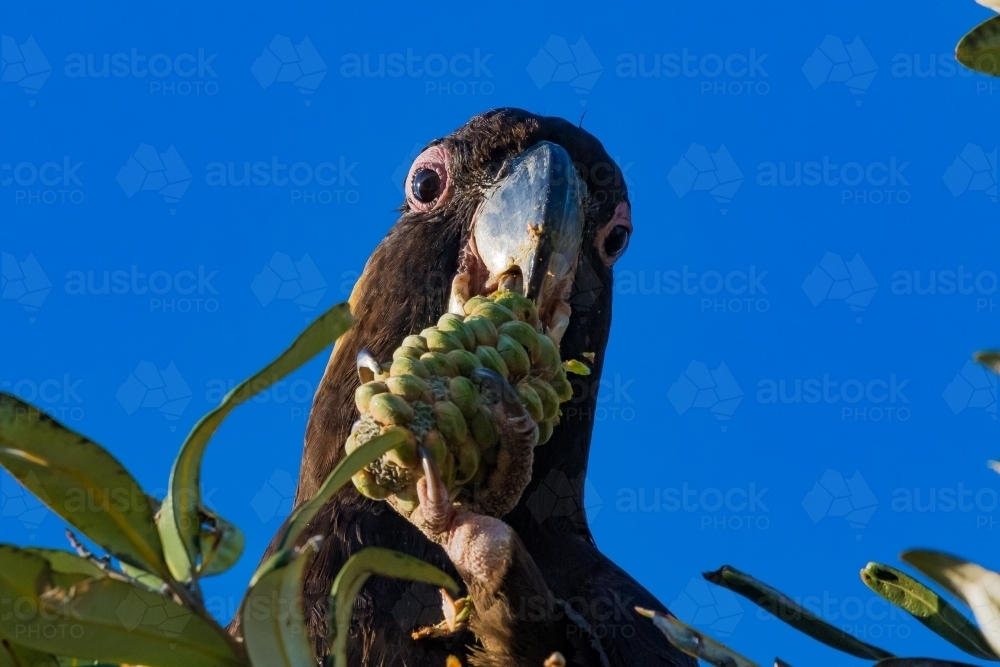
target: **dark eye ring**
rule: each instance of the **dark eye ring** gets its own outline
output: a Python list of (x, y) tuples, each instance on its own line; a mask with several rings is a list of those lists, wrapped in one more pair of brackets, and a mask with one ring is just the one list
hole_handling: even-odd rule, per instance
[(603, 248), (607, 257), (612, 258), (616, 257), (624, 251), (628, 245), (630, 237), (630, 230), (624, 225), (617, 225), (609, 231), (604, 241)]
[(442, 182), (440, 176), (435, 169), (425, 167), (417, 170), (413, 177), (411, 185), (411, 191), (414, 198), (418, 201), (422, 203), (428, 204), (432, 202), (440, 195)]

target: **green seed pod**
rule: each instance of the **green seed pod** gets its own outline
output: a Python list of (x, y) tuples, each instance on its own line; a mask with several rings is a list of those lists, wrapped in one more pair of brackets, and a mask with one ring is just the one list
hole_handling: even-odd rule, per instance
[(482, 450), (485, 451), (491, 448), (497, 443), (499, 436), (498, 431), (491, 414), (486, 407), (480, 406), (474, 415), (469, 419), (469, 429), (472, 436)]
[(560, 369), (551, 381), (551, 386), (555, 391), (559, 399), (560, 403), (570, 400), (573, 396), (573, 387), (567, 378), (565, 372)]
[(538, 315), (537, 310), (533, 302), (526, 297), (516, 292), (510, 291), (502, 291), (491, 296), (491, 300), (495, 303), (506, 307), (513, 313), (518, 320), (528, 323), (533, 326), (537, 325), (538, 321)]
[(543, 420), (550, 420), (554, 418), (558, 415), (559, 405), (559, 398), (555, 391), (549, 383), (543, 380), (535, 378), (528, 382), (536, 392), (540, 398), (543, 410)]
[(459, 376), (451, 379), (449, 387), (450, 400), (458, 407), (466, 418), (469, 418), (476, 413), (478, 405), (478, 391), (473, 383), (466, 377)]
[(423, 400), (430, 391), (430, 387), (427, 382), (414, 375), (404, 374), (389, 378), (385, 383), (391, 393), (395, 395), (403, 398), (409, 402), (413, 402), (419, 400)]
[(518, 321), (505, 323), (498, 328), (498, 334), (509, 336), (522, 345), (528, 353), (531, 360), (538, 358), (540, 354), (540, 345), (539, 340), (540, 336), (533, 327), (525, 322)]
[(554, 342), (546, 335), (542, 334), (537, 337), (539, 348), (539, 353), (538, 357), (532, 357), (533, 369), (540, 374), (543, 379), (547, 380), (551, 380), (561, 367), (561, 363), (558, 350)]
[(498, 342), (497, 351), (506, 364), (510, 374), (509, 380), (515, 382), (527, 375), (530, 369), (530, 362), (527, 353), (520, 343), (505, 334), (500, 334)]
[(476, 349), (475, 354), (484, 367), (496, 372), (506, 379), (510, 378), (510, 372), (504, 360), (494, 347), (481, 346)]
[(413, 375), (425, 380), (430, 378), (430, 373), (425, 365), (419, 360), (406, 357), (401, 357), (393, 361), (389, 374), (391, 378), (406, 374)]
[(473, 478), (480, 465), (480, 454), (478, 446), (476, 442), (469, 437), (458, 446), (456, 454), (456, 474), (455, 483), (459, 485), (464, 484)]
[(457, 365), (460, 374), (467, 377), (474, 369), (482, 367), (482, 363), (475, 354), (466, 350), (453, 350), (446, 355)]
[(463, 309), (467, 316), (472, 314), (472, 313), (480, 304), (489, 302), (489, 299), (483, 296), (475, 296), (470, 299), (464, 304)]
[(415, 485), (411, 486), (395, 495), (393, 501), (398, 510), (407, 515), (413, 512), (419, 505), (419, 500)]
[(345, 455), (349, 455), (358, 448), (360, 444), (357, 439), (356, 434), (351, 434), (346, 440), (344, 445)]
[(392, 357), (395, 360), (401, 357), (406, 357), (414, 359), (418, 359), (426, 351), (413, 347), (404, 345), (394, 350)]
[(480, 315), (471, 315), (464, 320), (466, 325), (473, 333), (478, 346), (484, 346), (495, 347), (497, 342), (498, 334), (495, 325), (488, 319)]
[(404, 338), (401, 344), (403, 346), (413, 347), (422, 351), (423, 352), (429, 351), (426, 344), (426, 340), (422, 336), (416, 335), (411, 335)]
[(371, 399), (376, 395), (384, 393), (389, 390), (386, 384), (382, 382), (373, 381), (360, 385), (355, 392), (355, 401), (359, 412), (364, 412), (368, 411), (368, 407)]
[(551, 438), (554, 428), (554, 424), (550, 421), (543, 421), (538, 423), (538, 429), (539, 433), (538, 440), (538, 446), (543, 445)]
[(448, 450), (446, 441), (443, 435), (437, 430), (431, 430), (424, 436), (423, 445), (427, 450), (431, 458), (439, 469), (444, 465)]
[(439, 401), (433, 405), (437, 428), (451, 445), (456, 445), (464, 441), (468, 436), (468, 428), (464, 416), (459, 408), (453, 403), (449, 401)]
[(387, 489), (378, 485), (373, 474), (367, 470), (363, 469), (352, 477), (352, 482), (361, 494), (373, 500), (383, 500), (388, 497), (389, 493)]
[(519, 383), (516, 388), (517, 392), (520, 397), (522, 402), (530, 415), (535, 422), (541, 421), (544, 415), (542, 404), (537, 392), (527, 383)]
[(476, 344), (475, 336), (470, 328), (464, 324), (464, 318), (453, 313), (447, 313), (438, 320), (438, 327), (440, 330), (450, 334), (458, 340), (467, 351), (474, 351)]
[(407, 425), (413, 418), (413, 408), (402, 398), (389, 393), (382, 393), (373, 397), (369, 403), (369, 412), (378, 423), (384, 425)]
[(420, 360), (433, 375), (449, 377), (453, 377), (459, 374), (459, 370), (457, 365), (448, 355), (438, 352), (431, 352), (423, 354)]
[(431, 327), (423, 331), (421, 335), (426, 339), (428, 348), (432, 352), (446, 353), (458, 349), (464, 349), (463, 345), (456, 337), (449, 333), (441, 330), (436, 327)]
[(406, 437), (406, 441), (402, 444), (391, 450), (385, 456), (385, 460), (405, 469), (414, 469), (420, 465), (420, 460), (417, 449), (416, 437), (410, 429), (399, 426), (388, 426), (381, 429), (380, 435), (385, 435), (394, 432), (402, 432)]
[(456, 469), (456, 463), (454, 455), (450, 453), (446, 455), (444, 464), (441, 466), (440, 473), (443, 482), (448, 489), (452, 489), (455, 487)]
[(509, 309), (501, 305), (490, 302), (485, 302), (477, 306), (472, 314), (482, 316), (491, 321), (494, 325), (498, 327), (506, 322), (514, 321), (516, 317)]

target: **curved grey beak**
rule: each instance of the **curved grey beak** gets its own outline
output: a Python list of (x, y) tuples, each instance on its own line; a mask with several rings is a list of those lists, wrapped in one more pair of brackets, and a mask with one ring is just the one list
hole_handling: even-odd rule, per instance
[(586, 187), (578, 175), (567, 150), (554, 143), (542, 142), (533, 146), (513, 161), (508, 174), (488, 195), (477, 213), (473, 233), (478, 255), (489, 273), (486, 285), (517, 290), (534, 301), (542, 312), (548, 299), (554, 296), (564, 296), (573, 278), (583, 235), (583, 213), (581, 203)]

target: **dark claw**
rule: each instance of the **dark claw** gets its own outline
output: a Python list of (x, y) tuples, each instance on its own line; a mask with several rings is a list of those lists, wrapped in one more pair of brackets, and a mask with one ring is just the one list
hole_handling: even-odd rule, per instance
[(435, 464), (425, 447), (419, 445), (419, 453), (425, 477), (427, 481), (426, 484), (428, 500), (433, 504), (438, 504), (441, 500), (438, 492), (443, 483), (438, 472)]
[(357, 370), (360, 381), (363, 383), (372, 382), (376, 373), (382, 372), (382, 368), (371, 352), (366, 349), (362, 349), (358, 354), (356, 360)]
[(521, 411), (525, 410), (516, 391), (507, 380), (494, 371), (486, 368), (476, 368), (470, 375), (471, 380), (487, 398), (488, 402), (495, 403), (502, 399), (506, 408)]

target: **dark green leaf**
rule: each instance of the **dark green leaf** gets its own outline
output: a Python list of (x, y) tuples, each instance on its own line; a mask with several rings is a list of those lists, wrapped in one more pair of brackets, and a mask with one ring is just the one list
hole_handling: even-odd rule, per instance
[(54, 656), (31, 649), (0, 636), (0, 667), (59, 667), (59, 663)]
[(1000, 574), (986, 569), (978, 565), (943, 553), (924, 550), (913, 550), (902, 553), (901, 559), (939, 584), (970, 607), (983, 634), (994, 652), (1000, 651), (1000, 623), (996, 622), (1000, 614)]
[(99, 445), (74, 432), (12, 395), (0, 393), (0, 463), (45, 504), (92, 540), (120, 559), (165, 576), (169, 574), (154, 521), (154, 511), (151, 501), (135, 480), (119, 462)]
[(961, 39), (956, 50), (956, 59), (967, 67), (979, 72), (996, 76), (1000, 76), (1000, 16), (996, 16), (989, 19), (972, 30)]
[(393, 550), (375, 547), (369, 547), (351, 556), (338, 573), (332, 585), (328, 626), (331, 634), (332, 654), (335, 667), (347, 667), (346, 647), (354, 600), (369, 576), (376, 575), (422, 582), (444, 588), (454, 594), (458, 592), (457, 584), (445, 573), (430, 564), (408, 555)]
[(24, 551), (41, 557), (48, 561), (52, 571), (67, 574), (78, 574), (90, 577), (97, 577), (106, 576), (105, 571), (92, 561), (70, 552), (61, 550), (43, 548), (27, 547)]
[(303, 605), (303, 587), (306, 570), (322, 538), (316, 537), (306, 542), (301, 549), (295, 549), (285, 552), (280, 565), (262, 576), (250, 590), (242, 611), (242, 622), (245, 645), (252, 665), (256, 667), (313, 667), (316, 662), (309, 639)]
[(798, 630), (831, 647), (857, 657), (875, 660), (892, 657), (891, 653), (861, 641), (813, 614), (779, 591), (729, 566), (725, 566), (717, 571), (702, 574), (709, 581), (729, 589), (743, 596)]
[(236, 387), (224, 397), (219, 405), (200, 420), (188, 435), (172, 468), (167, 498), (164, 503), (164, 513), (169, 508), (174, 521), (162, 521), (159, 527), (161, 535), (168, 531), (177, 533), (176, 540), (169, 539), (175, 549), (178, 544), (187, 554), (188, 566), (177, 563), (182, 572), (198, 561), (201, 524), (199, 513), (203, 511), (200, 493), (200, 467), (208, 442), (219, 426), (233, 409), (297, 369), (335, 341), (354, 323), (346, 302), (332, 308), (318, 318), (303, 331), (285, 352), (263, 369)]
[(204, 509), (208, 519), (203, 524), (199, 541), (201, 548), (201, 559), (198, 572), (199, 576), (209, 576), (222, 573), (230, 569), (238, 560), (242, 554), (245, 546), (245, 536), (239, 528), (216, 514)]
[(636, 612), (652, 620), (654, 624), (674, 646), (686, 654), (706, 662), (716, 667), (758, 667), (757, 664), (742, 656), (723, 644), (681, 622), (674, 616), (636, 607)]
[(861, 577), (865, 584), (875, 592), (897, 606), (905, 610), (930, 629), (965, 652), (985, 660), (998, 660), (996, 656), (978, 628), (950, 604), (920, 582), (893, 568), (876, 563), (869, 563), (861, 572)]

